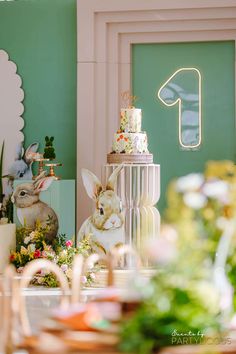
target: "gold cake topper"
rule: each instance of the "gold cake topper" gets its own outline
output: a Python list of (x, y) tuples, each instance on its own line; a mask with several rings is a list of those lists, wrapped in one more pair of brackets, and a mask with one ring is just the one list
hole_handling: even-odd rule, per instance
[(125, 91), (121, 93), (122, 102), (122, 106), (123, 105), (125, 106), (123, 107), (134, 108), (134, 103), (138, 100), (138, 96), (132, 95), (131, 96), (130, 91)]

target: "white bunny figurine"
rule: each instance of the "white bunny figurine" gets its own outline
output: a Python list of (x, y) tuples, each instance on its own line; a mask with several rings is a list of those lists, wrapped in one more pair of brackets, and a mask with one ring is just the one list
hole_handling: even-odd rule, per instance
[(22, 144), (19, 145), (17, 150), (15, 160), (9, 169), (9, 177), (13, 178), (14, 179), (32, 179), (32, 169), (31, 171), (32, 164), (34, 160), (34, 156), (35, 156), (38, 149), (39, 145), (38, 143), (33, 143), (26, 149), (25, 153), (23, 147), (22, 149)]
[(17, 209), (17, 214), (18, 218), (22, 225), (26, 225), (34, 229), (36, 222), (40, 222), (43, 227), (49, 226), (49, 230), (46, 236), (49, 241), (51, 241), (56, 237), (58, 230), (58, 219), (56, 214), (53, 209), (39, 199), (40, 192), (48, 189), (55, 177), (45, 177), (45, 170), (32, 182), (28, 182), (17, 185), (11, 199), (15, 205)]
[(27, 148), (25, 153), (21, 142), (17, 147), (16, 152), (15, 159), (13, 163), (11, 165), (8, 170), (8, 173), (4, 176), (2, 177), (8, 177), (8, 180), (4, 187), (5, 202), (7, 202), (13, 192), (13, 181), (16, 179), (20, 179), (31, 180), (33, 175), (32, 172), (32, 164), (34, 160), (34, 158), (37, 153), (37, 152), (39, 145), (38, 143), (33, 143)]
[(115, 169), (108, 180), (106, 187), (104, 189), (98, 178), (93, 173), (86, 169), (82, 169), (82, 180), (88, 195), (91, 198), (96, 202), (96, 208), (92, 216), (89, 217), (82, 225), (78, 234), (78, 242), (85, 236), (91, 233), (94, 241), (103, 247), (105, 251), (109, 251), (113, 247), (121, 244), (125, 242), (124, 227), (124, 218), (122, 210), (122, 203), (120, 199), (114, 191), (115, 184), (119, 173), (123, 166), (121, 165)]

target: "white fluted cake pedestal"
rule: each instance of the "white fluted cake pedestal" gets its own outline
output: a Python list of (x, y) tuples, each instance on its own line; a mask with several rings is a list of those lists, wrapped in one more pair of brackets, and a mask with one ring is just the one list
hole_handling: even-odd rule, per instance
[[(125, 164), (119, 175), (117, 180), (116, 191), (122, 201), (125, 217), (125, 243), (132, 246), (141, 254), (143, 265), (147, 267), (151, 264), (143, 251), (144, 244), (150, 240), (157, 238), (160, 231), (160, 216), (159, 212), (155, 206), (160, 197), (160, 165), (154, 164)], [(103, 167), (102, 174), (103, 181), (105, 184), (109, 177), (118, 164), (107, 164)]]

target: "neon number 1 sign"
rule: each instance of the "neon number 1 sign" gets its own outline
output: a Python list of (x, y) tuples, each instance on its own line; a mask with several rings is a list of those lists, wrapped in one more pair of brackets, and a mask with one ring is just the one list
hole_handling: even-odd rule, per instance
[(179, 116), (178, 120), (179, 126), (178, 128), (179, 142), (182, 148), (187, 150), (191, 149), (195, 149), (199, 147), (201, 143), (202, 135), (201, 130), (202, 126), (201, 107), (201, 74), (199, 70), (195, 68), (181, 68), (176, 71), (161, 87), (158, 92), (158, 98), (167, 106), (173, 106), (178, 104), (179, 108)]

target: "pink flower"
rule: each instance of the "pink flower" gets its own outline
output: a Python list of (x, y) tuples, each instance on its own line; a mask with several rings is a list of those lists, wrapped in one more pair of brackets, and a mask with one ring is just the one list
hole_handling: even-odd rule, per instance
[(42, 252), (42, 257), (45, 258), (47, 258), (47, 252), (45, 251)]
[(41, 251), (39, 250), (35, 250), (34, 254), (34, 258), (40, 258), (41, 256)]
[(38, 274), (43, 277), (49, 274), (51, 272), (49, 270), (45, 269), (41, 269), (40, 273)]
[(86, 276), (81, 276), (81, 283), (84, 284), (88, 281), (87, 280)]
[(160, 237), (156, 239), (152, 239), (148, 241), (145, 245), (145, 250), (151, 260), (158, 264), (166, 264), (170, 263), (176, 258), (177, 254), (176, 242), (177, 242), (178, 235), (175, 229), (172, 227), (168, 225), (163, 225)]
[(71, 240), (67, 240), (66, 243), (66, 247), (68, 248), (73, 246), (73, 242)]
[(68, 265), (66, 264), (62, 264), (61, 267), (62, 271), (65, 272), (68, 270)]

